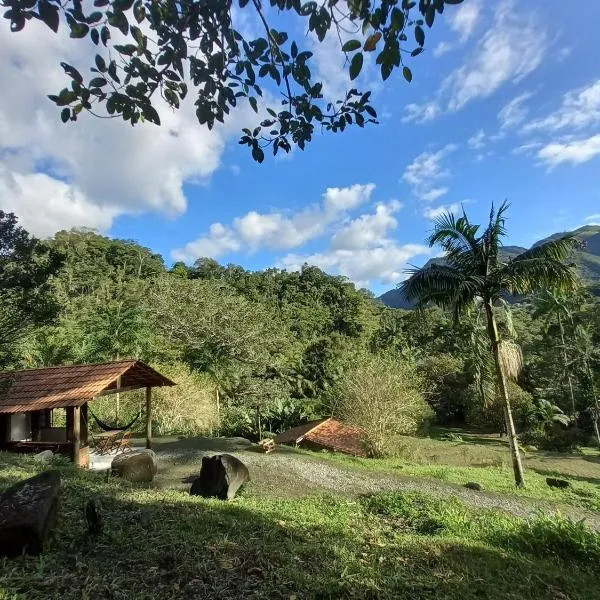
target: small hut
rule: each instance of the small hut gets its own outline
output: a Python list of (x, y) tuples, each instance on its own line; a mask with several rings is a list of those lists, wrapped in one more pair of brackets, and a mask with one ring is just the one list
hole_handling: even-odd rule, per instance
[(366, 456), (361, 429), (358, 428), (331, 417), (314, 421), (295, 427), (284, 432), (275, 437), (275, 444), (296, 445), (307, 449), (316, 450), (325, 449), (362, 457)]
[[(140, 389), (146, 389), (145, 417), (146, 421), (146, 446), (150, 449), (152, 441), (152, 418), (151, 389), (155, 387), (176, 385), (171, 381), (141, 361), (135, 360), (120, 360), (106, 363), (61, 366), (6, 372), (0, 372), (0, 449), (22, 452), (37, 452), (48, 449), (70, 456), (76, 465), (87, 466), (89, 461), (88, 426), (88, 403), (98, 397)], [(53, 427), (52, 411), (62, 408), (66, 410), (66, 427)]]

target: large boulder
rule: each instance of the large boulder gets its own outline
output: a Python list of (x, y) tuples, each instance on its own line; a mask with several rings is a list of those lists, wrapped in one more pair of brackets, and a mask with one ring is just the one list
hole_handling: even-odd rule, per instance
[(158, 469), (156, 455), (151, 449), (137, 449), (126, 453), (118, 455), (112, 460), (111, 467), (112, 473), (133, 482), (151, 482), (156, 474)]
[(18, 483), (4, 491), (0, 496), (0, 555), (14, 557), (24, 553), (37, 554), (42, 552), (44, 543), (56, 520), (60, 490), (60, 474), (56, 471), (46, 471), (33, 477)]
[(237, 492), (245, 482), (249, 480), (249, 471), (242, 461), (231, 455), (227, 454), (222, 454), (209, 457), (203, 457), (200, 475), (193, 483), (190, 490), (190, 494), (206, 497), (216, 497), (223, 500), (232, 500), (235, 496)]

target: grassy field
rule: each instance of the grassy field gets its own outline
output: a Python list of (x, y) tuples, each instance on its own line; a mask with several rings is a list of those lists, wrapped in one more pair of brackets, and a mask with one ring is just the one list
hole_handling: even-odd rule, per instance
[[(581, 600), (600, 598), (596, 568), (600, 559), (600, 536), (578, 522), (548, 517), (526, 520), (489, 510), (469, 508), (455, 498), (439, 499), (425, 494), (393, 492), (349, 498), (344, 496), (320, 496), (285, 500), (254, 495), (251, 487), (231, 504), (191, 497), (186, 491), (143, 487), (62, 466), (63, 492), (59, 521), (44, 556), (0, 560), (0, 600), (147, 600), (157, 598), (168, 600), (265, 598), (275, 600), (343, 598), (477, 599), (486, 598)], [(41, 469), (29, 458), (0, 453), (0, 485), (4, 487)], [(96, 540), (86, 532), (82, 509), (85, 499), (98, 495), (104, 507), (105, 532)], [(447, 466), (451, 473), (463, 468), (483, 473), (500, 467)], [(376, 460), (369, 468), (394, 469), (394, 464)], [(420, 467), (415, 459), (408, 469)]]
[[(509, 451), (506, 440), (496, 435), (474, 434), (459, 430), (444, 429), (434, 431), (431, 437), (408, 437), (399, 439), (397, 457), (384, 459), (361, 459), (340, 454), (320, 453), (326, 459), (369, 470), (408, 476), (433, 478), (461, 485), (468, 481), (480, 482), (486, 490), (534, 500), (546, 500), (600, 512), (600, 453), (597, 449), (587, 448), (572, 454), (524, 451), (523, 460), (526, 471), (526, 489), (515, 490)], [(546, 483), (547, 476), (566, 478), (571, 482), (571, 488), (566, 490), (549, 487)]]

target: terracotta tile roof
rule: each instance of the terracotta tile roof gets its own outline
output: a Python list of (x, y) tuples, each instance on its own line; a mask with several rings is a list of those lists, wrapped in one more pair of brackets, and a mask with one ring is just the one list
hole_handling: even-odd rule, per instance
[(283, 444), (292, 443), (299, 443), (309, 431), (313, 430), (314, 428), (328, 420), (327, 418), (307, 423), (290, 429), (280, 434), (275, 437), (275, 443)]
[(117, 379), (121, 377), (121, 388), (137, 388), (175, 385), (174, 383), (141, 361), (131, 360), (122, 360), (105, 363), (62, 366), (7, 372), (0, 372), (0, 413), (14, 413), (81, 405), (103, 392), (116, 389)]
[(360, 429), (351, 425), (342, 422), (334, 418), (327, 418), (290, 429), (274, 438), (276, 443), (295, 443), (301, 445), (305, 441), (322, 447), (349, 454), (360, 456), (366, 455), (362, 439), (362, 433)]

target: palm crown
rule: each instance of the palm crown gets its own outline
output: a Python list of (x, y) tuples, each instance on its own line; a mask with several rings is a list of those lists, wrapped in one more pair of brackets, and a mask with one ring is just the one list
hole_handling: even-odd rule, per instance
[(452, 310), (457, 318), (478, 296), (485, 302), (497, 303), (504, 294), (522, 295), (530, 293), (541, 287), (548, 287), (563, 291), (571, 289), (576, 284), (576, 277), (571, 265), (565, 262), (578, 242), (569, 235), (534, 247), (505, 262), (499, 257), (503, 239), (506, 234), (504, 214), (509, 206), (505, 201), (497, 211), (492, 206), (487, 227), (480, 235), (480, 226), (471, 223), (465, 213), (458, 218), (448, 212), (435, 220), (433, 232), (427, 240), (430, 246), (440, 245), (444, 252), (444, 264), (432, 263), (423, 268), (410, 270), (411, 276), (400, 286), (407, 300), (416, 300), (420, 306), (433, 303)]

